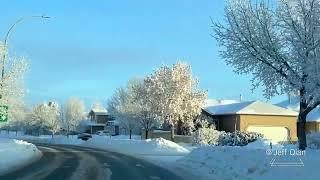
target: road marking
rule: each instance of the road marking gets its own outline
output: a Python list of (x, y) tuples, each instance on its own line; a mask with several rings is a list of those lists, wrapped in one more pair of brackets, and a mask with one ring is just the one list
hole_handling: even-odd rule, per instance
[(158, 180), (162, 179), (160, 177), (156, 176), (150, 176), (150, 179)]
[(144, 167), (144, 166), (140, 164), (136, 164), (136, 167)]

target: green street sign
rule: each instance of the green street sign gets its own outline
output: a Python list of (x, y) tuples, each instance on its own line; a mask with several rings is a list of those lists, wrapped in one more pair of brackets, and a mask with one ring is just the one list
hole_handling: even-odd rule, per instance
[(7, 122), (8, 120), (8, 106), (0, 105), (0, 123), (3, 122)]

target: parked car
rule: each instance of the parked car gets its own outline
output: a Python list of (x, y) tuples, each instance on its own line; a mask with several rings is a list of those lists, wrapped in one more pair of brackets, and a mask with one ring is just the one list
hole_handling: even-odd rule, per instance
[(96, 134), (100, 136), (103, 136), (110, 135), (110, 131), (104, 130), (102, 131), (97, 131)]
[(87, 133), (80, 133), (82, 134), (78, 134), (78, 139), (82, 139), (82, 140), (86, 141), (91, 138), (92, 138), (92, 135)]

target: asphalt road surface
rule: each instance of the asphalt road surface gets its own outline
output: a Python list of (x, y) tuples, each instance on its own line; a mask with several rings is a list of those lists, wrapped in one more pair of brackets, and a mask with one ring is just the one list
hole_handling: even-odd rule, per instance
[(60, 145), (38, 145), (36, 146), (42, 151), (43, 155), (41, 159), (20, 169), (2, 176), (0, 176), (0, 180), (182, 180), (182, 178), (167, 170), (142, 160), (137, 159), (132, 157), (117, 153), (94, 149), (81, 147)]

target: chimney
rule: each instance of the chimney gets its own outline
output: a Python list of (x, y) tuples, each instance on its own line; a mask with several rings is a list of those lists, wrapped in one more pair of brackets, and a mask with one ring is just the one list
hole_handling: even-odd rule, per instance
[(242, 95), (240, 93), (240, 97), (239, 101), (242, 102)]
[(291, 97), (291, 93), (289, 91), (288, 96), (288, 100), (289, 104), (291, 104), (291, 100), (292, 102)]

